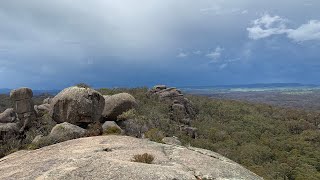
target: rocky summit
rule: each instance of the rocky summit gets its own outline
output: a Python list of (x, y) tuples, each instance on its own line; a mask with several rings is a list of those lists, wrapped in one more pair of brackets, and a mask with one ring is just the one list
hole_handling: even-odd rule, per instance
[[(153, 142), (146, 139), (138, 139), (133, 137), (109, 135), (111, 136), (105, 136), (91, 137), (72, 140), (38, 149), (33, 151), (20, 151), (0, 159), (0, 180), (28, 179), (35, 179), (39, 180), (46, 179), (63, 179), (67, 180), (90, 179), (107, 179), (112, 180), (127, 179), (148, 180), (153, 179), (162, 180), (176, 180), (225, 179), (241, 179), (256, 180), (263, 179), (249, 171), (238, 164), (216, 153), (206, 150), (190, 147), (185, 147), (177, 145), (170, 145)], [(155, 158), (151, 164), (136, 162), (132, 159), (137, 155), (146, 153)]]

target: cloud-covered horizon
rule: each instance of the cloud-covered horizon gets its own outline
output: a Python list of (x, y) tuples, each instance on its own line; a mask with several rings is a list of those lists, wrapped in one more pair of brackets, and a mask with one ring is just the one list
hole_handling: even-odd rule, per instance
[[(257, 83), (290, 82), (320, 83), (318, 77), (320, 73), (319, 51), (320, 43), (320, 14), (317, 8), (320, 4), (317, 0), (295, 1), (285, 0), (280, 2), (275, 0), (264, 2), (259, 2), (252, 0), (209, 1), (205, 0), (194, 1), (190, 0), (125, 0), (121, 1), (101, 0), (84, 1), (68, 0), (45, 1), (37, 0), (20, 1), (16, 0), (2, 0), (0, 6), (0, 87), (14, 88), (21, 86), (28, 86), (40, 89), (60, 88), (80, 82), (85, 82), (95, 87), (128, 86), (150, 86), (154, 84), (170, 84), (175, 86), (192, 85), (240, 84)], [(305, 11), (298, 11), (303, 7)]]

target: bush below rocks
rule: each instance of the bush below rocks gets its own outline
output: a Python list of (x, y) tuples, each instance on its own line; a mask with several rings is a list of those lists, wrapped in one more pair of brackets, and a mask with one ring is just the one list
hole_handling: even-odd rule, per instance
[(156, 128), (152, 129), (151, 129), (145, 133), (145, 137), (152, 141), (153, 141), (161, 143), (163, 138), (165, 137), (163, 132)]
[(123, 130), (113, 121), (107, 121), (102, 125), (103, 133), (104, 135), (113, 134), (119, 134), (123, 133)]

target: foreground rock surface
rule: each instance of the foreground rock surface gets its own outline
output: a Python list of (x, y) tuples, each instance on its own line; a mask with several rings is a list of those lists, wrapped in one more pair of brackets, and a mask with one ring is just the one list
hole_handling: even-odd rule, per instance
[[(176, 179), (182, 180), (183, 179), (249, 179), (256, 180), (261, 178), (234, 162), (216, 153), (201, 149), (155, 143), (147, 140), (124, 136), (100, 136), (73, 140), (31, 151), (20, 151), (0, 159), (0, 179), (10, 180), (13, 179), (106, 179), (114, 180), (123, 179), (136, 179), (140, 180), (159, 179), (167, 179), (171, 180)], [(133, 162), (131, 161), (134, 155), (146, 153), (152, 154), (155, 158), (153, 164), (148, 164)]]

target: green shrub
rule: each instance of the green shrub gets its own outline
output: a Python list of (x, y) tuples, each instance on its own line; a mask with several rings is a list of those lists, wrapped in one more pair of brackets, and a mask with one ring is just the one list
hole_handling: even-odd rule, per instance
[(163, 133), (163, 132), (156, 128), (152, 129), (151, 129), (145, 133), (146, 138), (149, 138), (149, 140), (157, 142), (162, 143), (162, 139), (165, 137)]
[(154, 156), (150, 154), (146, 153), (145, 153), (141, 155), (140, 154), (136, 155), (135, 154), (132, 160), (132, 162), (137, 162), (141, 163), (152, 164), (154, 160)]
[(136, 116), (136, 111), (135, 109), (131, 109), (127, 111), (122, 113), (122, 114), (117, 117), (117, 120), (122, 121), (135, 118)]
[(108, 135), (117, 134), (121, 134), (121, 130), (119, 128), (115, 127), (110, 127), (106, 129), (103, 133), (103, 135)]
[(79, 83), (74, 86), (76, 86), (82, 88), (90, 88), (92, 87), (85, 83)]
[(1, 148), (0, 149), (0, 158), (4, 157), (4, 156), (8, 155), (17, 151), (21, 148), (21, 141), (13, 138), (9, 138), (11, 139), (7, 139), (5, 144), (0, 144)]
[(48, 146), (61, 142), (49, 136), (44, 136), (42, 137), (41, 138), (37, 143), (30, 143), (27, 147), (27, 149), (33, 150)]

